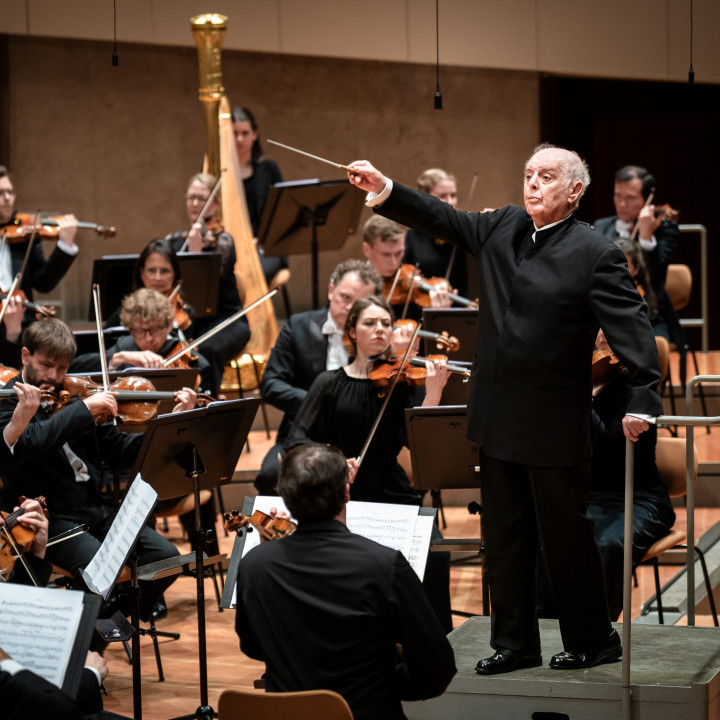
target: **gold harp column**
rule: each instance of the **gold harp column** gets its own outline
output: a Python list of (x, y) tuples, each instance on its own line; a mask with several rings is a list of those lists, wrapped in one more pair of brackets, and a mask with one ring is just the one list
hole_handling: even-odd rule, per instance
[(206, 143), (204, 169), (216, 177), (220, 177), (220, 146), (218, 120), (219, 105), (225, 91), (222, 80), (221, 53), (223, 40), (227, 25), (227, 16), (215, 13), (207, 13), (191, 18), (192, 33), (197, 47), (199, 60), (199, 98), (205, 111), (206, 131)]

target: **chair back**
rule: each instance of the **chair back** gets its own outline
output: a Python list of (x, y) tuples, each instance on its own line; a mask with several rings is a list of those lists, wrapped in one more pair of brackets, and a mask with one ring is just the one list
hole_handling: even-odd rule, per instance
[(679, 310), (685, 307), (689, 303), (692, 287), (692, 273), (689, 267), (683, 264), (669, 264), (667, 272), (665, 286), (665, 290), (675, 310)]
[(252, 717), (291, 718), (295, 720), (353, 720), (353, 715), (345, 699), (337, 693), (327, 690), (278, 693), (267, 693), (254, 690), (226, 690), (220, 696), (218, 706), (218, 720), (247, 720)]
[(668, 376), (669, 370), (669, 355), (670, 349), (668, 340), (662, 336), (655, 336), (655, 341), (656, 341), (661, 378), (659, 384), (661, 387)]
[[(686, 438), (672, 437), (658, 437), (656, 448), (656, 462), (661, 478), (667, 487), (670, 497), (681, 497), (685, 495), (687, 490), (686, 477)], [(694, 470), (693, 481), (697, 481), (698, 468), (697, 451), (695, 447), (694, 460)]]

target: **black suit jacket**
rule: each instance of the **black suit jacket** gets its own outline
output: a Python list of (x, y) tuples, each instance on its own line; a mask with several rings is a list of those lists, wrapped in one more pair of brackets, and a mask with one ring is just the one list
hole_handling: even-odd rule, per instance
[(590, 459), (591, 357), (597, 330), (602, 327), (614, 352), (631, 372), (629, 412), (659, 415), (663, 408), (654, 389), (660, 379), (657, 354), (645, 306), (628, 272), (625, 257), (613, 243), (573, 217), (544, 232), (538, 232), (535, 244), (529, 239), (534, 229), (531, 217), (522, 209), (511, 205), (486, 214), (457, 211), (432, 196), (395, 184), (389, 198), (375, 211), (401, 223), (455, 243), (476, 258), (479, 284), (478, 332), (468, 407), (468, 436), (491, 457), (522, 464), (554, 467), (575, 465)]
[[(271, 692), (330, 689), (340, 693), (349, 703), (355, 720), (404, 719), (400, 701), (425, 699), (442, 694), (456, 671), (452, 649), (429, 603), (418, 577), (401, 554), (351, 532), (337, 520), (302, 522), (294, 534), (278, 541), (267, 542), (249, 552), (241, 562), (238, 575), (236, 627), (244, 654), (267, 663), (266, 688)], [(396, 662), (396, 642), (403, 646), (403, 662)]]
[(285, 413), (277, 434), (277, 442), (281, 443), (287, 436), (295, 416), (304, 402), (308, 390), (317, 376), (326, 369), (327, 359), (328, 337), (322, 333), (322, 327), (328, 317), (328, 308), (293, 314), (285, 324), (280, 332), (265, 369), (260, 388), (263, 399)]
[[(44, 495), (47, 501), (51, 526), (55, 514), (86, 521), (86, 514), (101, 506), (100, 490), (102, 479), (101, 465), (104, 460), (121, 468), (132, 466), (142, 441), (142, 435), (127, 435), (108, 423), (96, 427), (92, 416), (83, 402), (75, 400), (48, 419), (44, 409), (39, 409), (15, 445), (13, 454), (14, 464), (0, 467), (0, 475), (4, 483), (3, 498), (8, 505), (17, 504), (18, 495), (33, 497)], [(76, 482), (74, 472), (62, 448), (66, 441), (87, 466), (91, 480), (83, 483)], [(17, 403), (17, 398), (7, 398), (0, 405), (0, 434), (9, 421)], [(7, 384), (13, 386), (17, 378)], [(96, 518), (88, 517), (90, 523)]]

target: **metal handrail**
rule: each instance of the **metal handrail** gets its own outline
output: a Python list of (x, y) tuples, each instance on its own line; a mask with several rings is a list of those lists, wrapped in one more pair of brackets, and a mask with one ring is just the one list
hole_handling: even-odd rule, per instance
[[(695, 499), (694, 494), (694, 426), (720, 426), (720, 416), (692, 416), (694, 401), (694, 387), (703, 383), (720, 383), (720, 375), (701, 375), (688, 380), (686, 391), (686, 416), (659, 416), (654, 420), (657, 424), (686, 426), (686, 481), (687, 547), (686, 572), (687, 582), (687, 608), (688, 626), (695, 625), (695, 566), (694, 539), (695, 535), (694, 514)], [(631, 633), (632, 549), (634, 470), (634, 443), (628, 439), (626, 443), (624, 526), (624, 545), (622, 671), (622, 716), (624, 720), (631, 720), (630, 670), (631, 652)]]
[(701, 327), (702, 339), (702, 351), (706, 353), (709, 349), (709, 315), (708, 292), (707, 249), (707, 228), (701, 224), (682, 224), (678, 226), (681, 233), (699, 233), (700, 237), (700, 251), (701, 255), (700, 268), (701, 315), (701, 318), (685, 319), (680, 320), (681, 325), (687, 327)]

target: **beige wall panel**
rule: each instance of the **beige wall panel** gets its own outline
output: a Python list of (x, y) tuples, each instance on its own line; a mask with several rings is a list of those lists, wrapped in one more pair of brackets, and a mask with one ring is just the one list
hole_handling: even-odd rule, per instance
[(13, 34), (27, 34), (26, 13), (26, 0), (4, 0), (0, 5), (0, 31), (4, 33)]
[(538, 70), (575, 75), (622, 77), (632, 77), (640, 79), (665, 79), (667, 75), (667, 55), (666, 51), (667, 31), (666, 3), (655, 0), (608, 0), (602, 3), (588, 2), (570, 3), (565, 0), (544, 0), (538, 4)]
[(154, 23), (154, 43), (185, 46), (194, 44), (190, 28), (190, 18), (204, 13), (215, 12), (228, 16), (228, 26), (225, 38), (224, 47), (228, 49), (238, 49), (249, 51), (275, 52), (280, 50), (278, 32), (278, 0), (272, 0), (203, 0), (151, 0), (146, 4), (153, 7)]
[[(197, 97), (197, 59), (194, 49), (129, 45), (122, 50), (120, 67), (111, 68), (105, 43), (12, 37), (10, 44), (11, 153), (8, 161), (18, 189), (18, 209), (74, 211), (79, 219), (118, 226), (118, 238), (102, 241), (86, 230), (77, 236), (82, 251), (67, 277), (50, 296), (63, 299), (67, 319), (77, 321), (86, 318), (92, 260), (103, 254), (138, 251), (152, 238), (185, 227), (184, 194), (188, 177), (200, 168), (204, 146), (204, 119)], [(480, 172), (473, 209), (521, 201), (521, 166), (538, 138), (538, 87), (535, 73), (445, 67), (443, 73), (444, 110), (433, 110), (434, 68), (426, 65), (353, 61), (228, 51), (223, 54), (225, 84), (232, 103), (249, 105), (259, 119), (261, 134), (342, 163), (366, 157), (398, 181), (413, 185), (420, 171), (434, 165), (456, 173), (463, 205), (474, 171)], [(280, 164), (285, 180), (343, 177), (331, 167), (266, 144), (265, 151)], [(293, 275), (289, 289), (294, 312), (310, 308), (310, 264), (308, 255), (290, 258)], [(337, 262), (348, 257), (360, 257), (360, 235), (354, 235), (340, 251), (322, 253), (320, 263), (321, 286)], [(38, 110), (38, 97), (51, 112)], [(365, 208), (360, 223), (370, 214)]]
[[(536, 64), (535, 0), (505, 0), (501, 3), (491, 0), (443, 0), (440, 4), (439, 24), (440, 36), (440, 64), (516, 69), (534, 68)], [(410, 60), (435, 63), (435, 3), (429, 0), (410, 4), (409, 11), (411, 34), (410, 46), (412, 51)]]
[(406, 5), (405, 0), (322, 0), (310, 2), (298, 2), (294, 0), (279, 0), (280, 48), (282, 52), (336, 57), (365, 58), (402, 61), (407, 60)]

